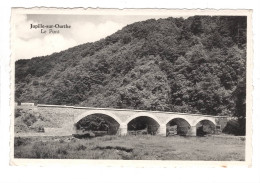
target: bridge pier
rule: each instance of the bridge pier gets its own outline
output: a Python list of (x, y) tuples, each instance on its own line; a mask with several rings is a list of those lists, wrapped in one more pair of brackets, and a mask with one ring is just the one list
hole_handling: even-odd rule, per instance
[(195, 126), (191, 126), (191, 127), (187, 135), (190, 136), (196, 136), (197, 134), (196, 135), (197, 130), (197, 127)]
[(165, 136), (166, 136), (166, 124), (161, 124), (158, 130), (158, 135)]
[(127, 124), (120, 124), (119, 129), (119, 135), (123, 136), (127, 135)]

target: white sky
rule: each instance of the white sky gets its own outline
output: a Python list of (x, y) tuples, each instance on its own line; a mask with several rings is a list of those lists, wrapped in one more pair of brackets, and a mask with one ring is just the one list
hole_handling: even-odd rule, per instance
[[(89, 42), (93, 42), (112, 34), (117, 31), (121, 29), (128, 24), (153, 18), (157, 19), (160, 18), (165, 18), (169, 16), (136, 16), (132, 15), (126, 16), (82, 15), (41, 15), (31, 14), (29, 15), (17, 15), (14, 17), (15, 27), (15, 33), (13, 45), (14, 49), (15, 60), (22, 59), (27, 59), (38, 56), (43, 56), (58, 52), (66, 49), (80, 44)], [(39, 24), (50, 25), (59, 24), (61, 25), (66, 24), (71, 25), (71, 29), (59, 29), (60, 33), (58, 34), (44, 34), (40, 33), (40, 29), (30, 29), (31, 24)]]

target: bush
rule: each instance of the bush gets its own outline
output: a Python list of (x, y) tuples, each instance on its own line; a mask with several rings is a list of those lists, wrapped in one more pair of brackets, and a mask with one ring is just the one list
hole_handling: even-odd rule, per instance
[(15, 118), (16, 118), (22, 115), (22, 109), (15, 109)]
[(15, 119), (15, 123), (14, 128), (15, 133), (24, 132), (30, 131), (29, 130), (28, 126), (23, 122), (23, 120), (19, 117)]
[(46, 131), (43, 129), (46, 127), (54, 127), (53, 122), (52, 122), (47, 118), (40, 113), (35, 110), (31, 108), (25, 107), (16, 109), (15, 112), (15, 131), (16, 133), (32, 131), (37, 132), (42, 132)]
[(64, 153), (62, 150), (63, 149), (58, 149), (56, 153), (53, 148), (53, 147), (49, 145), (45, 142), (39, 141), (41, 142), (35, 142), (35, 143), (32, 147), (32, 152), (31, 154), (32, 158), (47, 159), (51, 159), (58, 158), (57, 153), (57, 152)]
[(35, 116), (36, 115), (34, 115), (30, 113), (24, 113), (26, 114), (22, 115), (22, 121), (28, 126), (30, 126), (37, 121), (37, 120)]
[(73, 137), (78, 138), (88, 138), (95, 137), (95, 134), (93, 132), (89, 131), (85, 132), (76, 134), (73, 134)]
[(59, 141), (60, 143), (64, 143), (65, 142), (64, 139), (60, 139)]
[(59, 146), (56, 152), (59, 154), (63, 155), (67, 155), (68, 154), (67, 149), (63, 146), (60, 147)]
[(78, 145), (78, 147), (77, 145), (75, 149), (79, 151), (80, 150), (85, 150), (87, 147), (81, 144)]
[(224, 133), (229, 134), (238, 135), (240, 130), (238, 121), (234, 119), (233, 119), (229, 121), (228, 121), (226, 126), (225, 127), (222, 131)]
[(45, 131), (43, 126), (44, 122), (39, 120), (38, 121), (33, 124), (32, 123), (31, 129), (32, 129), (37, 132), (45, 132)]
[(26, 138), (15, 137), (14, 140), (14, 147), (21, 146), (26, 146), (24, 145), (30, 144), (30, 140)]

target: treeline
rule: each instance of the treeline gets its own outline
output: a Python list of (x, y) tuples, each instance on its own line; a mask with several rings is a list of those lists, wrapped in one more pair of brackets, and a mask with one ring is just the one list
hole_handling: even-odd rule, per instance
[(215, 115), (227, 115), (236, 116), (245, 121), (246, 50), (246, 17), (232, 16), (195, 16), (185, 19), (181, 18), (153, 19), (128, 25), (121, 30), (97, 42), (80, 45), (49, 56), (33, 58), (29, 60), (18, 60), (15, 65), (15, 101), (51, 104), (122, 108), (199, 113)]

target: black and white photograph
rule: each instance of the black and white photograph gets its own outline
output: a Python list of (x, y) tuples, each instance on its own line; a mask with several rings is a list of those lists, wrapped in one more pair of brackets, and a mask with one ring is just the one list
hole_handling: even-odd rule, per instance
[(76, 10), (31, 9), (13, 8), (11, 20), (12, 76), (12, 131), (11, 162), (55, 159), (70, 160), (110, 160), (123, 162), (146, 160), (156, 163), (189, 162), (193, 165), (197, 162), (210, 163), (220, 166), (233, 165), (251, 165), (251, 97), (252, 79), (250, 73), (252, 68), (251, 25), (251, 11), (220, 11), (208, 10), (202, 11), (182, 10), (114, 10), (96, 9)]

